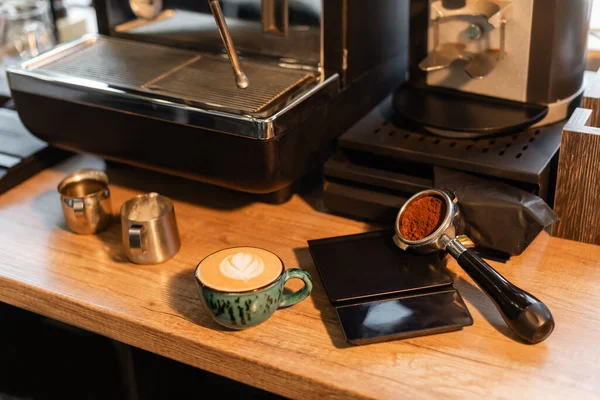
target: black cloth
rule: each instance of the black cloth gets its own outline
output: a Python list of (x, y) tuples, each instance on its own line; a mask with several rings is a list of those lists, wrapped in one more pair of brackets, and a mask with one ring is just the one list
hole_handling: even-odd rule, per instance
[(476, 245), (513, 255), (518, 255), (522, 253), (544, 228), (559, 220), (558, 216), (552, 210), (540, 197), (505, 183), (483, 179), (469, 174), (453, 170), (435, 167), (434, 172), (434, 187), (440, 189), (449, 189), (456, 195), (463, 222), (458, 229), (459, 233), (464, 234), (470, 238)]

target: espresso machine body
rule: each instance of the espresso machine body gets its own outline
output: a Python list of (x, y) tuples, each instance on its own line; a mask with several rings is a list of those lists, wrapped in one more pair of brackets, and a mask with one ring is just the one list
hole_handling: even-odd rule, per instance
[(244, 90), (236, 85), (230, 57), (224, 51), (224, 38), (216, 26), (209, 1), (171, 0), (95, 0), (99, 34), (84, 37), (56, 48), (8, 71), (11, 91), (22, 121), (33, 134), (57, 147), (96, 154), (112, 160), (157, 170), (251, 193), (289, 193), (289, 188), (302, 176), (325, 161), (339, 135), (406, 79), (408, 60), (409, 0), (377, 0), (366, 2), (342, 0), (227, 0), (220, 3), (230, 36), (249, 84)]

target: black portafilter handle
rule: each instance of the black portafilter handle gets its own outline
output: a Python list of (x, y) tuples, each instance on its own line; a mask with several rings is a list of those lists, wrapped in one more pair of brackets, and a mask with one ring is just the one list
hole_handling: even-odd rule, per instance
[(497, 307), (508, 326), (523, 340), (532, 344), (539, 343), (548, 337), (553, 331), (555, 324), (551, 313), (545, 304), (532, 295), (514, 285), (508, 281), (486, 262), (478, 256), (466, 248), (456, 239), (452, 239), (446, 247), (447, 251), (456, 259), (458, 263), (492, 300)]

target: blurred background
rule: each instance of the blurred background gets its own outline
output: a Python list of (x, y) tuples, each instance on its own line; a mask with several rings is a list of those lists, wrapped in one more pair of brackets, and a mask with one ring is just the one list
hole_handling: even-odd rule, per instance
[(97, 32), (96, 17), (91, 0), (0, 0), (0, 95), (10, 98), (10, 94), (4, 71), (10, 65), (29, 59), (50, 49), (57, 44), (73, 40), (87, 33)]

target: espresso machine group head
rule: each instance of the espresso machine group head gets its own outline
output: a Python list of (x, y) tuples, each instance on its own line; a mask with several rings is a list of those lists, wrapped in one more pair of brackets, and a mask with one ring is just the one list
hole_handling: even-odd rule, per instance
[(86, 36), (58, 47), (7, 71), (11, 91), (22, 121), (33, 134), (57, 147), (100, 155), (105, 158), (252, 193), (285, 193), (302, 176), (325, 161), (337, 137), (407, 78), (410, 0), (372, 0), (368, 2), (334, 0), (94, 0), (99, 34)]

